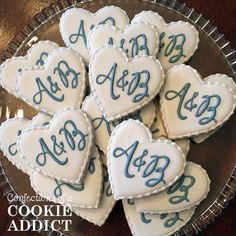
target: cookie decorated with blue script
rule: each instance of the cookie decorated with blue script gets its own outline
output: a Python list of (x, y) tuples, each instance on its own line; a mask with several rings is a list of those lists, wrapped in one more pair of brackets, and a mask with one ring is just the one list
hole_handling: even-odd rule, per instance
[[(151, 127), (151, 131), (154, 139), (157, 139), (161, 137), (168, 138), (168, 136), (163, 123), (162, 117), (159, 106), (159, 99), (155, 99), (154, 101), (155, 107), (155, 114), (156, 114), (154, 122), (152, 126)], [(177, 139), (173, 141), (182, 149), (182, 150), (187, 157), (187, 155), (190, 149), (190, 141), (188, 138), (184, 138), (182, 139)]]
[(153, 100), (159, 92), (164, 81), (164, 75), (160, 62), (151, 56), (142, 56), (129, 59), (123, 51), (123, 50), (113, 45), (108, 45), (100, 48), (92, 57), (89, 66), (90, 71), (89, 74), (90, 83), (92, 91), (100, 107), (104, 116), (109, 122), (126, 116), (139, 110)]
[(185, 65), (177, 65), (169, 70), (167, 74), (164, 86), (160, 95), (160, 106), (163, 117), (164, 124), (169, 138), (178, 138), (194, 136), (214, 130), (222, 125), (234, 113), (236, 97), (232, 89), (226, 86), (224, 83), (204, 81), (196, 70), (189, 66)]
[(174, 184), (165, 190), (159, 193), (148, 196), (141, 199), (135, 199), (135, 205), (138, 212), (153, 213), (164, 213), (177, 212), (191, 208), (200, 204), (200, 202), (206, 198), (210, 190), (210, 180), (205, 170), (201, 166), (196, 164), (192, 162), (187, 162), (184, 173)]
[(130, 230), (134, 236), (168, 236), (173, 234), (189, 222), (195, 211), (195, 207), (179, 212), (170, 213), (156, 214), (149, 214), (141, 212), (137, 212), (135, 206), (135, 201), (130, 199), (128, 200), (123, 200), (123, 206), (126, 218), (129, 225)]
[(61, 15), (59, 27), (62, 38), (67, 47), (71, 48), (80, 54), (85, 62), (85, 63), (89, 64), (88, 40), (89, 33), (95, 26), (100, 25), (106, 24), (110, 25), (115, 26), (120, 29), (122, 29), (129, 23), (129, 19), (125, 11), (118, 7), (114, 6), (106, 6), (102, 8), (95, 13), (92, 13), (82, 8), (73, 8), (66, 10), (67, 11)]
[(89, 54), (93, 55), (98, 48), (105, 45), (109, 44), (111, 45), (115, 45), (119, 47), (126, 53), (128, 57), (133, 57), (137, 56), (148, 55), (156, 57), (157, 53), (159, 50), (159, 35), (155, 27), (149, 24), (141, 22), (137, 22), (132, 24), (127, 25), (123, 30), (120, 30), (114, 26), (108, 25), (100, 25), (95, 27), (89, 34), (88, 40), (88, 44)]
[(20, 154), (32, 168), (41, 173), (55, 179), (70, 183), (78, 184), (83, 176), (86, 167), (89, 160), (90, 154), (94, 144), (93, 141), (93, 128), (86, 114), (82, 110), (69, 108), (58, 112), (53, 118), (48, 125), (32, 127), (22, 132), (17, 141), (17, 147)]
[(155, 116), (155, 107), (153, 103), (151, 102), (145, 106), (140, 110), (135, 112), (136, 113), (131, 114), (127, 117), (120, 119), (116, 120), (112, 122), (107, 121), (99, 107), (93, 94), (87, 96), (83, 103), (82, 108), (87, 114), (91, 121), (94, 129), (94, 135), (95, 143), (104, 154), (108, 154), (107, 153), (108, 142), (112, 132), (116, 126), (124, 120), (127, 119), (131, 118), (139, 120), (145, 124), (149, 127), (153, 124)]
[(101, 162), (99, 158), (99, 153), (95, 147), (90, 156), (89, 160), (88, 165), (85, 171), (86, 173), (83, 179), (80, 183), (76, 184), (66, 183), (66, 182), (51, 178), (40, 173), (36, 171), (33, 172), (30, 179), (32, 188), (41, 196), (53, 202), (71, 206), (71, 207), (90, 208), (97, 208), (99, 204), (100, 200), (102, 185), (102, 169)]
[(102, 193), (99, 205), (97, 208), (85, 209), (77, 207), (72, 207), (72, 211), (77, 215), (96, 225), (101, 226), (104, 224), (108, 217), (114, 206), (116, 201), (115, 201), (113, 196), (111, 190), (107, 169), (107, 167), (103, 165), (103, 172), (102, 189)]
[(138, 198), (159, 192), (165, 189), (174, 183), (183, 173), (185, 165), (185, 156), (180, 147), (170, 140), (166, 139), (160, 139), (154, 140), (150, 131), (144, 124), (136, 120), (130, 119), (123, 122), (115, 128), (109, 141), (108, 152), (108, 170), (113, 194), (116, 200), (126, 198)]
[(175, 22), (167, 23), (164, 20), (157, 12), (149, 11), (142, 11), (133, 17), (132, 23), (139, 22), (143, 22), (151, 24), (156, 27), (157, 31), (159, 32), (160, 40), (160, 44), (158, 57), (165, 71), (178, 64), (181, 64), (188, 61), (191, 58), (198, 47), (199, 41), (199, 36), (198, 32), (194, 26), (187, 22), (183, 21), (179, 21)]
[(81, 58), (78, 53), (77, 53), (71, 49), (62, 47), (53, 51), (48, 57), (46, 62), (43, 66), (24, 69), (19, 73), (16, 79), (16, 89), (18, 94), (23, 100), (36, 109), (43, 111), (51, 115), (62, 109), (70, 107), (71, 108), (79, 108), (82, 102), (84, 96), (86, 79), (84, 65)]
[[(228, 75), (220, 74), (213, 74), (215, 75), (211, 75), (205, 78), (204, 81), (210, 82), (214, 82), (223, 83), (227, 86), (232, 89), (233, 92), (236, 96), (236, 85), (233, 79), (233, 78), (226, 76)], [(193, 136), (191, 139), (196, 143), (200, 143), (204, 141), (215, 133), (218, 130), (214, 130), (207, 133), (196, 136)], [(221, 127), (217, 128), (218, 129)]]
[(29, 68), (37, 66), (39, 67), (44, 65), (46, 60), (47, 60), (48, 55), (54, 50), (59, 48), (59, 46), (55, 43), (47, 40), (45, 41), (40, 41), (35, 44), (28, 50), (26, 55), (24, 56), (15, 56), (11, 58), (6, 60), (0, 67), (0, 80), (1, 86), (7, 90), (10, 93), (17, 97), (20, 97), (17, 92), (16, 89), (16, 78), (19, 72), (26, 68)]
[(23, 171), (24, 173), (31, 174), (32, 170), (32, 169), (27, 163), (19, 154), (18, 150), (17, 149), (17, 138), (22, 132), (24, 130), (30, 127), (39, 125), (43, 125), (47, 123), (53, 118), (43, 113), (39, 113), (39, 114), (35, 116), (32, 120), (28, 120), (24, 118), (20, 118), (18, 117), (9, 119), (2, 123), (0, 127), (0, 147), (4, 154), (7, 158), (14, 165), (19, 169)]

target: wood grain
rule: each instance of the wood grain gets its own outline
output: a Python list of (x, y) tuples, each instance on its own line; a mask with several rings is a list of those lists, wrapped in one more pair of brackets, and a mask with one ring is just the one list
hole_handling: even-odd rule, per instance
[[(2, 53), (7, 45), (13, 38), (17, 32), (30, 18), (55, 1), (53, 0), (0, 0), (0, 53)], [(205, 1), (201, 0), (183, 0), (180, 2), (186, 2), (187, 5), (192, 7), (199, 11), (215, 25), (217, 25), (220, 32), (225, 34), (226, 38), (230, 41), (232, 46), (236, 49), (236, 30), (235, 26), (236, 18), (236, 4), (235, 0), (209, 0)], [(228, 208), (224, 210), (222, 214), (199, 235), (203, 236), (228, 235), (235, 235), (236, 231), (236, 221), (235, 217), (236, 207), (236, 198), (231, 201)], [(14, 234), (6, 231), (12, 219), (7, 213), (8, 203), (5, 196), (0, 195), (0, 235), (17, 235), (21, 236), (26, 235), (35, 236), (40, 234), (34, 232), (18, 232)], [(107, 222), (111, 224), (110, 229), (113, 231), (112, 222)], [(121, 229), (120, 235), (125, 235)], [(120, 225), (125, 224), (122, 220)], [(114, 215), (116, 212), (116, 208), (113, 213)]]

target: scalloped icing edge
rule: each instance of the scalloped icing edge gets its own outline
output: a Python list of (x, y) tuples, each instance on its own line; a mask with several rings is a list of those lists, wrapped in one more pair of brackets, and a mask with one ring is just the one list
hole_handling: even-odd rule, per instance
[[(96, 26), (89, 32), (88, 37), (87, 43), (88, 47), (89, 56), (92, 57), (93, 53), (91, 51), (91, 36), (96, 29), (104, 28), (108, 28), (109, 30), (114, 31), (120, 34), (121, 35), (126, 34), (126, 31), (130, 28), (137, 24), (142, 24), (146, 25), (151, 28), (152, 28), (155, 33), (156, 39), (157, 39), (157, 43), (154, 55), (151, 56), (155, 57), (158, 55), (160, 44), (159, 35), (158, 31), (154, 25), (144, 22), (139, 21), (141, 22), (136, 22), (126, 25), (124, 29), (120, 29), (115, 26), (110, 25), (106, 24), (102, 25), (98, 25)], [(107, 43), (108, 44), (102, 45), (104, 46), (107, 45), (111, 45)], [(98, 47), (97, 49), (98, 49), (103, 46)], [(97, 50), (93, 51), (96, 52)]]
[[(187, 149), (185, 151), (186, 151), (186, 158), (190, 150), (190, 147), (191, 147), (191, 140), (189, 138), (185, 138), (187, 143)], [(175, 139), (175, 140), (173, 140), (174, 142), (179, 140), (181, 140), (181, 139)], [(182, 139), (183, 140), (183, 139)], [(182, 148), (181, 148), (182, 149)]]
[[(108, 5), (110, 6), (105, 6), (94, 13), (92, 13), (89, 11), (83, 8), (79, 8), (74, 6), (70, 8), (69, 8), (61, 15), (59, 23), (59, 31), (63, 41), (64, 42), (66, 46), (70, 48), (70, 46), (65, 43), (66, 41), (65, 36), (62, 32), (62, 27), (60, 21), (61, 23), (61, 18), (66, 16), (64, 15), (66, 15), (70, 14), (70, 10), (75, 9), (80, 10), (78, 11), (83, 11), (87, 14), (93, 17), (98, 15), (103, 9), (108, 8), (114, 8), (118, 9), (123, 12), (125, 17), (126, 17), (127, 22), (130, 22), (130, 20), (127, 13), (122, 8), (112, 5)], [(90, 63), (83, 60), (86, 65)], [(88, 38), (87, 41), (88, 43)]]
[(233, 90), (223, 83), (213, 82), (205, 82), (204, 79), (202, 79), (201, 75), (197, 72), (198, 71), (190, 66), (183, 64), (179, 65), (176, 65), (169, 70), (167, 73), (166, 78), (170, 72), (171, 74), (171, 71), (170, 70), (174, 69), (177, 67), (186, 67), (191, 68), (191, 69), (194, 73), (195, 74), (197, 79), (201, 84), (206, 85), (213, 84), (215, 85), (219, 85), (225, 87), (232, 95), (234, 100), (234, 104), (232, 105), (232, 109), (230, 113), (220, 122), (216, 123), (217, 124), (211, 127), (212, 128), (207, 128), (201, 131), (192, 132), (185, 134), (176, 135), (172, 136), (168, 126), (166, 118), (165, 113), (163, 102), (163, 90), (161, 91), (160, 96), (160, 108), (162, 115), (163, 123), (166, 129), (169, 138), (170, 137), (172, 139), (187, 138), (192, 136), (196, 136), (200, 134), (208, 133), (210, 131), (214, 130), (218, 127), (219, 127), (229, 119), (234, 112), (236, 104), (236, 95), (234, 95)]
[[(85, 169), (87, 166), (89, 159), (91, 153), (94, 146), (93, 144), (94, 138), (93, 128), (89, 119), (84, 111), (80, 109), (76, 108), (64, 108), (56, 113), (49, 122), (49, 124), (48, 125), (34, 126), (27, 129), (22, 132), (20, 136), (18, 136), (17, 141), (17, 150), (19, 151), (19, 155), (24, 159), (25, 159), (29, 166), (33, 169), (42, 174), (54, 179), (65, 182), (73, 184), (79, 184), (80, 181), (83, 177), (85, 173)], [(21, 152), (19, 145), (20, 140), (23, 134), (32, 130), (49, 130), (51, 125), (57, 118), (60, 114), (69, 110), (72, 111), (77, 111), (81, 112), (85, 119), (88, 125), (88, 129), (90, 133), (90, 138), (88, 144), (89, 147), (87, 151), (86, 156), (84, 159), (84, 162), (80, 170), (80, 173), (76, 181), (73, 181), (53, 175), (44, 171), (43, 171), (30, 163), (27, 159)]]
[[(195, 213), (196, 207), (193, 207), (193, 209), (194, 209), (192, 213), (186, 221), (178, 227), (177, 227), (171, 231), (167, 234), (158, 235), (161, 236), (168, 236), (174, 234), (176, 232), (188, 223), (192, 217)], [(131, 232), (133, 236), (135, 236), (136, 235), (133, 229), (133, 224), (132, 226), (131, 221), (128, 215), (127, 213), (126, 215), (127, 210), (125, 206), (125, 203), (124, 205), (122, 201), (122, 203), (125, 215), (125, 217), (127, 221)]]
[[(185, 60), (180, 64), (186, 63), (191, 59), (195, 52), (198, 48), (199, 42), (200, 42), (199, 33), (195, 26), (187, 21), (183, 21), (181, 20), (175, 21), (168, 23), (166, 23), (162, 16), (158, 14), (158, 13), (151, 10), (147, 10), (149, 11), (143, 11), (135, 15), (133, 19), (135, 19), (135, 17), (136, 17), (143, 12), (148, 12), (152, 14), (155, 14), (162, 22), (165, 28), (166, 27), (167, 27), (171, 25), (175, 25), (177, 23), (186, 23), (184, 24), (188, 25), (195, 31), (196, 35), (196, 43), (194, 48), (191, 53), (187, 56), (186, 55), (186, 60)], [(130, 22), (132, 23), (133, 20)], [(156, 28), (155, 25), (154, 27)], [(177, 63), (176, 65), (178, 65)], [(172, 66), (171, 68), (173, 68)], [(158, 32), (158, 29), (157, 30)]]
[[(85, 206), (87, 205), (71, 204), (59, 201), (55, 197), (51, 198), (49, 196), (45, 196), (37, 189), (33, 183), (32, 179), (33, 171), (30, 176), (30, 180), (31, 186), (35, 192), (41, 196), (42, 197), (46, 198), (46, 199), (55, 203), (60, 203), (58, 204), (69, 206), (73, 208), (74, 207), (82, 208), (84, 209), (86, 208), (91, 209), (95, 208), (95, 209), (99, 206), (101, 195), (102, 185), (102, 181), (100, 185), (100, 186), (97, 191), (96, 197), (96, 201), (95, 205)], [(102, 168), (102, 163), (100, 159), (100, 155), (98, 151), (98, 160), (99, 164), (101, 167), (101, 180), (102, 178), (103, 173)]]
[[(19, 71), (17, 78), (16, 76), (16, 90), (20, 98), (29, 105), (39, 111), (41, 111), (48, 114), (52, 116), (56, 114), (58, 114), (47, 110), (41, 107), (43, 106), (34, 104), (29, 100), (27, 99), (21, 94), (19, 89), (18, 88), (18, 84), (20, 75), (25, 71), (36, 71), (45, 70), (45, 67), (47, 67), (47, 62), (46, 60), (46, 64), (42, 66), (31, 67), (23, 69), (20, 73)], [(79, 107), (74, 107), (75, 109), (79, 109), (82, 103), (83, 99), (85, 95), (86, 85), (86, 79), (87, 81), (86, 74), (85, 65), (80, 55), (75, 51), (70, 48), (65, 47), (61, 47), (57, 49), (55, 49), (53, 50), (48, 57), (55, 55), (53, 54), (60, 50), (66, 50), (70, 51), (77, 57), (81, 64), (83, 69), (82, 68), (81, 74), (85, 74), (84, 75), (81, 79), (85, 80), (84, 81), (84, 82), (81, 89), (80, 97), (77, 102), (77, 106)]]
[[(2, 82), (1, 75), (2, 70), (5, 66), (5, 65), (14, 60), (29, 60), (29, 57), (31, 53), (34, 48), (41, 44), (50, 44), (56, 47), (55, 48), (52, 52), (55, 50), (60, 48), (58, 44), (52, 41), (48, 40), (41, 40), (31, 46), (27, 51), (26, 55), (24, 56), (14, 56), (10, 58), (3, 62), (0, 66), (0, 85), (9, 93), (13, 95), (17, 98), (21, 98), (18, 93), (16, 93), (10, 89), (6, 87), (5, 86)], [(40, 67), (38, 66), (30, 66), (32, 67), (27, 67), (29, 68)], [(16, 76), (15, 80), (16, 82), (16, 78), (17, 78)]]
[[(205, 194), (196, 202), (189, 206), (184, 208), (180, 208), (176, 210), (170, 211), (172, 210), (168, 211), (141, 211), (144, 213), (151, 214), (156, 214), (169, 213), (180, 212), (185, 210), (189, 210), (191, 208), (196, 207), (205, 199), (206, 199), (208, 194), (210, 190), (210, 187), (211, 181), (206, 171), (202, 166), (191, 161), (187, 161), (186, 166), (188, 162), (192, 164), (198, 168), (202, 170), (202, 171), (206, 177), (207, 181), (207, 188)], [(138, 212), (142, 212), (140, 211), (138, 211), (137, 207), (136, 210)]]
[(86, 220), (91, 223), (100, 227), (101, 226), (105, 223), (113, 209), (116, 203), (116, 201), (115, 199), (113, 203), (112, 201), (112, 205), (111, 203), (110, 205), (104, 216), (102, 220), (98, 222), (96, 222), (92, 219), (82, 214), (78, 214), (73, 211), (73, 207), (72, 210), (72, 212), (78, 216)]
[[(176, 143), (169, 139), (164, 138), (158, 139), (154, 139), (152, 138), (152, 134), (148, 128), (141, 122), (137, 120), (129, 119), (127, 120), (122, 122), (122, 123), (115, 127), (115, 129), (113, 131), (109, 140), (107, 152), (107, 163), (109, 178), (109, 180), (111, 184), (111, 189), (115, 200), (127, 199), (140, 198), (154, 194), (166, 189), (167, 188), (177, 181), (184, 172), (186, 164), (186, 157), (182, 150)], [(116, 133), (117, 129), (123, 124), (127, 123), (130, 121), (134, 121), (140, 124), (144, 131), (145, 132), (148, 134), (150, 143), (157, 143), (155, 142), (162, 143), (167, 143), (172, 145), (176, 147), (180, 153), (180, 155), (182, 159), (182, 171), (171, 181), (166, 185), (159, 189), (142, 194), (136, 195), (124, 196), (120, 196), (117, 198), (116, 199), (115, 190), (115, 185), (112, 180), (110, 169), (110, 160), (109, 156), (110, 150), (110, 144), (113, 137)]]
[(148, 126), (150, 129), (151, 127), (154, 123), (155, 118), (156, 116), (155, 117), (156, 110), (155, 105), (153, 100), (151, 101), (146, 105), (148, 105), (152, 104), (153, 109), (154, 113), (153, 111), (150, 124), (145, 125)]
[[(75, 215), (79, 216), (84, 219), (88, 221), (89, 222), (93, 223), (95, 225), (99, 226), (99, 227), (103, 225), (105, 223), (113, 209), (116, 203), (116, 202), (115, 198), (114, 201), (112, 201), (104, 216), (101, 221), (97, 222), (96, 222), (92, 219), (83, 214), (77, 214), (77, 213), (73, 211), (73, 207), (72, 210), (72, 211)], [(98, 207), (99, 209), (99, 206)]]
[[(162, 86), (163, 86), (164, 82), (165, 75), (163, 69), (159, 60), (155, 59), (154, 57), (148, 56), (136, 56), (132, 58), (128, 58), (124, 52), (123, 51), (123, 50), (118, 47), (114, 45), (105, 45), (98, 48), (98, 49), (93, 55), (90, 61), (89, 68), (89, 78), (91, 89), (91, 93), (93, 93), (96, 101), (106, 119), (110, 122), (129, 115), (139, 110), (152, 101), (157, 95), (161, 90)], [(148, 99), (147, 99), (143, 102), (135, 107), (131, 109), (116, 116), (108, 117), (107, 118), (106, 112), (98, 98), (96, 93), (92, 79), (91, 69), (93, 61), (94, 58), (98, 51), (106, 47), (111, 47), (115, 48), (120, 51), (124, 58), (126, 62), (130, 63), (128, 62), (134, 61), (138, 58), (139, 58), (143, 57), (148, 58), (154, 61), (156, 61), (160, 68), (161, 76), (161, 81), (159, 86), (156, 90), (154, 94), (150, 95)]]

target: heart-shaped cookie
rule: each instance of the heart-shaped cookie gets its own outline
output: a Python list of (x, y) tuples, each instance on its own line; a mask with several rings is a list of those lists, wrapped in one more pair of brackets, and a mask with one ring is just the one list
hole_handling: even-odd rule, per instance
[(172, 184), (182, 175), (185, 165), (185, 156), (181, 149), (174, 143), (167, 139), (163, 139), (153, 140), (150, 132), (146, 126), (139, 121), (130, 119), (123, 122), (115, 128), (109, 141), (108, 152), (108, 170), (113, 193), (116, 200), (124, 198), (137, 198), (159, 192), (163, 190)]
[(130, 229), (133, 235), (138, 236), (145, 236), (143, 235), (152, 236), (168, 236), (173, 234), (186, 224), (191, 218), (195, 211), (195, 207), (190, 209), (179, 212), (159, 214), (152, 214), (138, 213), (136, 210), (134, 201), (130, 199), (131, 200), (123, 200), (123, 206), (125, 213), (126, 218)]
[(152, 125), (155, 117), (155, 108), (153, 103), (151, 102), (145, 106), (140, 110), (120, 120), (117, 120), (109, 123), (103, 115), (102, 112), (99, 107), (93, 94), (89, 95), (91, 96), (86, 97), (86, 98), (83, 103), (82, 109), (85, 111), (92, 122), (94, 129), (94, 136), (95, 142), (100, 149), (104, 154), (107, 154), (107, 151), (108, 143), (111, 133), (117, 125), (123, 121), (125, 119), (131, 118), (139, 120), (145, 124), (149, 127)]
[(70, 107), (75, 108), (79, 108), (82, 102), (85, 90), (85, 83), (86, 81), (84, 65), (80, 56), (70, 48), (60, 48), (55, 50), (49, 55), (45, 65), (41, 67), (24, 69), (20, 72), (16, 79), (16, 83), (18, 95), (27, 103), (35, 108), (52, 115), (64, 108)]
[[(153, 138), (156, 139), (161, 138), (159, 137), (164, 137), (168, 138), (168, 136), (164, 127), (163, 121), (162, 120), (162, 116), (159, 107), (159, 99), (155, 99), (154, 101), (156, 114), (154, 123), (153, 124), (151, 128), (151, 131), (153, 135)], [(182, 149), (182, 150), (187, 157), (187, 155), (190, 149), (190, 140), (186, 138), (182, 138), (184, 139), (177, 139), (173, 141)]]
[(33, 172), (30, 179), (32, 188), (41, 196), (51, 201), (65, 205), (69, 205), (73, 207), (88, 208), (97, 208), (99, 204), (100, 200), (102, 184), (102, 169), (101, 162), (99, 158), (99, 154), (96, 148), (95, 148), (90, 156), (89, 164), (87, 168), (87, 172), (84, 179), (81, 183), (77, 184), (71, 184), (51, 178), (40, 173), (36, 171)]
[(19, 169), (23, 171), (24, 173), (31, 174), (32, 170), (32, 169), (27, 163), (19, 154), (17, 148), (17, 138), (21, 133), (24, 130), (32, 126), (40, 125), (44, 125), (46, 121), (47, 122), (50, 121), (51, 117), (42, 113), (39, 113), (38, 115), (34, 117), (31, 121), (23, 118), (12, 118), (7, 120), (1, 124), (0, 129), (0, 145), (1, 149), (4, 153), (4, 154), (8, 159), (10, 161)]
[(165, 71), (177, 64), (181, 64), (188, 61), (192, 56), (198, 47), (199, 40), (199, 36), (198, 32), (194, 26), (187, 22), (182, 21), (172, 22), (167, 25), (164, 20), (158, 13), (151, 11), (143, 11), (138, 14), (133, 18), (132, 23), (137, 22), (143, 22), (151, 24), (156, 27), (157, 31), (159, 32), (160, 38), (160, 47), (158, 57)]
[(112, 6), (107, 6), (102, 8), (95, 13), (91, 13), (83, 8), (73, 8), (69, 9), (61, 15), (59, 27), (62, 38), (67, 47), (69, 47), (78, 52), (82, 57), (85, 63), (89, 64), (89, 55), (87, 45), (88, 34), (95, 26), (103, 24), (107, 24), (115, 26), (120, 29), (122, 29), (129, 23), (129, 19), (125, 11), (118, 7)]
[(159, 50), (159, 35), (155, 27), (149, 24), (140, 22), (136, 22), (136, 23), (128, 25), (122, 30), (120, 30), (114, 26), (106, 25), (101, 25), (97, 26), (89, 33), (88, 42), (88, 48), (90, 56), (94, 54), (99, 47), (104, 46), (108, 44), (115, 45), (123, 49), (123, 50), (127, 55), (129, 57), (133, 57), (137, 56), (148, 55), (156, 57), (157, 53)]
[[(220, 74), (213, 74), (215, 75), (211, 75), (205, 78), (204, 81), (209, 82), (217, 82), (222, 84), (223, 83), (227, 86), (232, 89), (233, 92), (236, 96), (236, 85), (233, 79), (232, 78), (227, 76), (228, 75)], [(213, 130), (208, 133), (199, 135), (197, 136), (193, 136), (191, 139), (196, 143), (200, 143), (204, 141), (216, 132), (216, 130)]]
[(86, 114), (81, 110), (69, 108), (58, 112), (48, 124), (50, 125), (33, 127), (23, 131), (17, 141), (17, 146), (20, 154), (28, 163), (32, 168), (50, 177), (66, 182), (74, 183), (78, 184), (84, 174), (85, 168), (89, 159), (90, 153), (93, 146), (93, 133), (92, 126)]
[(201, 166), (196, 164), (192, 162), (187, 162), (184, 173), (174, 184), (165, 190), (157, 194), (142, 198), (135, 201), (135, 205), (138, 212), (153, 213), (162, 213), (177, 212), (191, 208), (194, 206), (199, 205), (202, 200), (206, 198), (208, 193), (210, 189), (210, 180), (205, 170)]
[(103, 177), (102, 194), (98, 208), (94, 209), (87, 209), (77, 208), (73, 207), (72, 210), (75, 214), (90, 222), (94, 223), (96, 225), (100, 226), (104, 224), (115, 204), (115, 201), (112, 194), (108, 175), (107, 168), (106, 166), (103, 166)]
[(196, 70), (189, 66), (185, 65), (177, 65), (169, 70), (166, 76), (166, 81), (164, 86), (160, 95), (160, 100), (161, 110), (165, 127), (169, 138), (177, 138), (188, 137), (211, 131), (222, 125), (234, 112), (236, 97), (231, 89), (225, 85), (217, 82), (205, 82), (201, 77)]
[(40, 41), (32, 46), (27, 52), (26, 56), (13, 57), (9, 59), (6, 60), (0, 67), (0, 82), (3, 88), (4, 88), (10, 93), (16, 96), (16, 97), (20, 97), (19, 96), (16, 90), (16, 78), (18, 74), (22, 69), (29, 68), (37, 66), (43, 66), (49, 54), (55, 49), (59, 48), (59, 47), (56, 43), (46, 40), (48, 41)]
[(149, 56), (136, 57), (132, 59), (128, 59), (125, 53), (119, 48), (113, 45), (102, 46), (99, 50), (98, 49), (91, 59), (89, 67), (90, 69), (89, 77), (92, 90), (101, 109), (104, 116), (109, 121), (110, 121), (124, 117), (140, 109), (151, 101), (159, 92), (164, 81), (164, 75), (159, 61)]

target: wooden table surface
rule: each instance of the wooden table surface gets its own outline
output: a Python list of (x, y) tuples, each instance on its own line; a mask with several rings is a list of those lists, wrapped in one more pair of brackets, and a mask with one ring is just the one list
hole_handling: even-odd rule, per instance
[[(17, 32), (30, 18), (55, 1), (56, 0), (0, 0), (0, 53), (2, 53), (4, 49), (12, 39)], [(216, 25), (221, 33), (225, 34), (226, 38), (230, 41), (232, 46), (236, 49), (236, 29), (235, 25), (236, 19), (236, 0), (180, 0), (183, 2), (199, 11), (215, 25)], [(202, 236), (208, 236), (223, 235), (230, 236), (236, 235), (236, 198), (232, 199), (229, 204), (229, 205), (218, 218), (203, 231), (199, 234)], [(10, 233), (6, 231), (9, 226), (12, 219), (7, 213), (8, 203), (5, 196), (4, 197), (0, 191), (0, 236), (11, 235), (17, 235), (21, 236), (26, 235), (35, 236), (40, 234), (34, 232), (22, 232)]]

